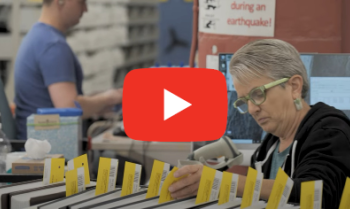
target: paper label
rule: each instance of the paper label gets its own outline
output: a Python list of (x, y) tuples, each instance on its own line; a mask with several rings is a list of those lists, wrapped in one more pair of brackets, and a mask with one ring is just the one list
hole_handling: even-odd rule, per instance
[(121, 196), (124, 196), (132, 194), (138, 192), (139, 188), (140, 181), (141, 175), (141, 165), (128, 162), (125, 162), (124, 176), (122, 185), (122, 189)]
[(161, 189), (163, 185), (166, 178), (170, 171), (170, 164), (166, 163), (165, 162), (163, 169), (162, 177), (161, 178), (160, 185), (158, 191), (158, 196), (160, 195)]
[(207, 55), (206, 58), (206, 68), (209, 69), (213, 69), (218, 70), (219, 68), (219, 59), (217, 55)]
[(111, 191), (115, 190), (117, 177), (117, 174), (119, 162), (117, 159), (111, 159), (111, 162), (109, 172), (109, 177), (108, 192)]
[(74, 164), (73, 160), (71, 160), (67, 162), (67, 166), (69, 172), (69, 170), (74, 170)]
[(349, 209), (350, 207), (350, 179), (349, 176), (346, 180), (346, 181), (343, 191), (341, 200), (339, 209)]
[(175, 171), (176, 171), (179, 169), (176, 167), (175, 166), (167, 176), (165, 180), (161, 189), (161, 191), (158, 203), (160, 204), (163, 203), (173, 200), (169, 191), (169, 187), (175, 182), (187, 176), (188, 175), (181, 176), (183, 177), (175, 178), (174, 175)]
[(69, 161), (68, 162), (68, 170), (71, 170), (76, 169), (82, 167), (84, 167), (85, 175), (85, 185), (91, 184), (90, 183), (89, 168), (88, 163), (87, 154), (83, 154), (85, 155), (82, 155)]
[(83, 167), (80, 167), (80, 168), (72, 170), (66, 172), (66, 195), (67, 197), (77, 193), (85, 190), (84, 177), (84, 173), (85, 171)]
[(294, 184), (293, 180), (291, 180), (287, 174), (280, 168), (279, 169), (272, 190), (272, 191), (267, 204), (266, 209), (277, 209), (282, 207), (285, 206), (289, 198), (292, 188)]
[(223, 172), (223, 175), (221, 184), (220, 188), (219, 199), (218, 204), (220, 205), (228, 202), (232, 202), (235, 201), (237, 192), (239, 175), (227, 172)]
[(77, 183), (78, 188), (78, 192), (81, 192), (85, 190), (85, 169), (82, 167), (78, 168), (77, 169), (77, 179), (78, 185)]
[(97, 179), (96, 190), (95, 195), (98, 195), (106, 193), (115, 189), (117, 176), (118, 163), (118, 159), (113, 159), (100, 157), (99, 164), (98, 174)]
[(248, 174), (246, 178), (245, 188), (243, 193), (242, 200), (241, 208), (246, 208), (250, 206), (254, 203), (259, 201), (262, 183), (263, 178), (263, 174), (261, 173), (259, 173), (254, 169), (250, 167), (249, 166), (248, 173)]
[(155, 197), (159, 195), (163, 184), (169, 172), (170, 165), (167, 163), (162, 162), (157, 160), (154, 160), (154, 162), (150, 179), (150, 181), (147, 193), (146, 198), (150, 198)]
[(64, 158), (47, 158), (49, 159), (45, 159), (44, 167), (44, 171), (43, 180), (44, 185), (47, 185), (59, 182), (62, 182), (64, 178), (64, 174), (65, 160)]
[(301, 191), (300, 208), (303, 209), (321, 209), (322, 205), (322, 199), (323, 181), (321, 180), (319, 180), (317, 181), (302, 182), (301, 185)]
[(196, 204), (199, 204), (204, 203), (210, 201), (217, 200), (221, 183), (222, 177), (222, 172), (216, 170), (208, 167), (204, 165), (203, 169), (198, 190), (196, 201)]
[(35, 130), (44, 130), (59, 129), (60, 127), (60, 118), (58, 114), (56, 116), (56, 114), (54, 115), (34, 115), (34, 126)]
[(199, 0), (199, 7), (198, 28), (199, 32), (224, 35), (249, 36), (270, 37), (274, 37), (275, 25), (275, 20), (276, 0), (251, 0), (247, 1), (243, 0)]
[(43, 180), (43, 184), (46, 185), (48, 185), (50, 183), (51, 175), (51, 160), (53, 159), (45, 159), (44, 166)]

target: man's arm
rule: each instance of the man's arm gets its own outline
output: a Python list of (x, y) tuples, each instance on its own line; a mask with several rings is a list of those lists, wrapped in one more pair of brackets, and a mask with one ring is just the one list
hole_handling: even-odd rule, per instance
[(92, 116), (103, 111), (107, 107), (116, 104), (121, 103), (122, 99), (122, 90), (111, 90), (92, 96), (84, 96), (78, 95), (75, 84), (71, 82), (61, 82), (52, 84), (48, 87), (51, 99), (53, 103), (55, 108), (62, 108), (75, 107), (74, 101), (76, 101), (80, 104), (83, 111), (83, 118), (87, 118)]
[(53, 104), (55, 108), (62, 108), (75, 107), (74, 101), (75, 101), (78, 95), (77, 92), (75, 84), (71, 82), (58, 82), (60, 83), (55, 83), (48, 86), (49, 93)]
[(47, 87), (54, 107), (59, 108), (75, 107), (74, 101), (78, 101), (83, 110), (83, 118), (91, 117), (92, 115), (102, 113), (107, 107), (122, 103), (121, 102), (122, 94), (122, 89), (115, 90), (115, 89), (104, 92), (91, 97), (78, 95), (76, 84), (78, 78), (76, 77), (75, 60), (70, 48), (66, 43), (60, 42), (56, 42), (46, 49), (40, 57), (39, 61), (39, 65), (45, 86)]

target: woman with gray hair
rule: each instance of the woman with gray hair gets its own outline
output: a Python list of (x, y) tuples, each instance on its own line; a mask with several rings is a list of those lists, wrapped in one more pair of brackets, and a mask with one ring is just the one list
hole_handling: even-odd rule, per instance
[[(321, 102), (310, 106), (304, 101), (309, 87), (307, 74), (298, 52), (293, 46), (283, 41), (274, 39), (252, 41), (244, 46), (235, 53), (230, 62), (230, 72), (233, 78), (233, 82), (239, 98), (234, 102), (234, 106), (241, 114), (249, 113), (256, 121), (262, 129), (268, 133), (262, 143), (251, 158), (251, 166), (264, 173), (265, 180), (263, 180), (260, 198), (267, 200), (270, 195), (278, 169), (281, 167), (294, 180), (294, 186), (288, 202), (299, 203), (300, 199), (301, 183), (306, 181), (323, 180), (323, 208), (338, 208), (345, 183), (346, 177), (350, 176), (350, 121), (343, 112)], [(188, 175), (172, 185), (169, 190), (175, 199), (196, 195), (202, 170), (202, 165), (191, 165), (180, 168), (173, 176), (177, 177)], [(246, 177), (240, 175), (237, 195), (242, 196), (244, 189)]]

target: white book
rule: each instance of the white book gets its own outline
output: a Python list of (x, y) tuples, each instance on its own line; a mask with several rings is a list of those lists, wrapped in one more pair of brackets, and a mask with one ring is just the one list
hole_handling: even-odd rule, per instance
[[(65, 197), (66, 187), (64, 184), (63, 186), (55, 187), (44, 189), (37, 190), (26, 193), (11, 196), (10, 203), (11, 201), (11, 209), (22, 209), (28, 207), (32, 205), (43, 203), (46, 202), (56, 199), (60, 198)], [(95, 182), (91, 182), (90, 185), (86, 185), (87, 189), (89, 187), (95, 186), (96, 184)], [(35, 199), (35, 203), (33, 204), (33, 203), (34, 198)]]
[(68, 197), (67, 197), (56, 200), (46, 204), (40, 205), (42, 206), (37, 207), (37, 209), (44, 209), (61, 208), (66, 208), (66, 206), (82, 201), (95, 197), (95, 192), (96, 192), (95, 188), (82, 192)]
[[(10, 185), (6, 186), (0, 187), (0, 209), (5, 209), (9, 208), (9, 204), (8, 200), (9, 194), (13, 192), (17, 192), (25, 190), (34, 189), (45, 187), (48, 187), (44, 185), (42, 180), (36, 180), (38, 181), (23, 182)], [(62, 183), (56, 183), (58, 185)]]
[(77, 209), (92, 205), (94, 205), (103, 202), (118, 198), (121, 194), (121, 189), (116, 189), (116, 190), (103, 194), (100, 195), (93, 198), (91, 198), (88, 200), (77, 202), (73, 204), (68, 205), (67, 209)]
[(115, 208), (125, 209), (129, 209), (142, 208), (151, 207), (158, 204), (159, 198), (160, 197), (153, 197), (155, 198), (150, 198), (143, 201), (135, 202), (135, 204), (130, 204), (122, 206), (117, 207)]
[(196, 207), (200, 206), (207, 207), (204, 205), (213, 204), (216, 206), (217, 206), (217, 201), (212, 201), (199, 204), (196, 204), (196, 197), (191, 197), (189, 198), (188, 198), (180, 200), (174, 200), (166, 203), (160, 204), (159, 205), (157, 200), (157, 204), (151, 205), (147, 205), (147, 207), (141, 207), (144, 208), (149, 208), (166, 209), (177, 209), (179, 208), (184, 209)]
[(260, 201), (256, 203), (254, 203), (250, 206), (245, 209), (265, 209), (265, 208), (267, 204), (265, 201)]
[(239, 208), (241, 204), (242, 200), (241, 198), (236, 198), (235, 201), (229, 202), (219, 205), (217, 204), (204, 207), (202, 208), (205, 209), (220, 209), (235, 208), (235, 207)]
[(288, 204), (283, 207), (280, 209), (300, 209), (300, 206), (296, 206)]
[(51, 201), (50, 201), (43, 203), (37, 204), (23, 209), (38, 209), (38, 207), (55, 201), (57, 200), (53, 200)]
[(146, 190), (139, 192), (126, 196), (118, 198), (108, 201), (100, 203), (101, 204), (92, 205), (89, 207), (85, 207), (81, 209), (90, 209), (94, 208), (99, 209), (109, 209), (118, 206), (120, 206), (128, 204), (142, 200), (145, 200), (146, 198), (146, 194), (147, 190)]
[[(219, 209), (236, 208), (240, 208), (241, 202), (242, 201), (241, 198), (237, 198), (235, 201), (226, 203), (221, 205), (217, 205), (217, 204), (208, 206), (206, 207), (201, 208), (203, 209)], [(264, 201), (260, 201), (246, 208), (247, 209), (265, 209), (267, 205), (268, 204)], [(284, 207), (280, 209), (300, 209), (300, 206), (287, 205)]]
[(0, 189), (0, 209), (5, 209), (8, 207), (6, 201), (9, 193), (13, 192), (27, 189), (36, 188), (44, 186), (42, 181), (33, 181), (35, 182), (25, 183), (20, 183), (13, 185), (5, 186), (1, 186)]

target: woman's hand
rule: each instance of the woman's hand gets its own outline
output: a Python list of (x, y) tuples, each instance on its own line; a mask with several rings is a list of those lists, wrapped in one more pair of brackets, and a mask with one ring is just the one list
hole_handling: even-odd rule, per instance
[(203, 165), (199, 164), (195, 164), (197, 165), (187, 165), (182, 167), (174, 173), (174, 177), (177, 178), (187, 175), (189, 176), (185, 177), (174, 183), (169, 187), (169, 191), (174, 199), (180, 199), (196, 195), (198, 190), (199, 185), (203, 167)]

